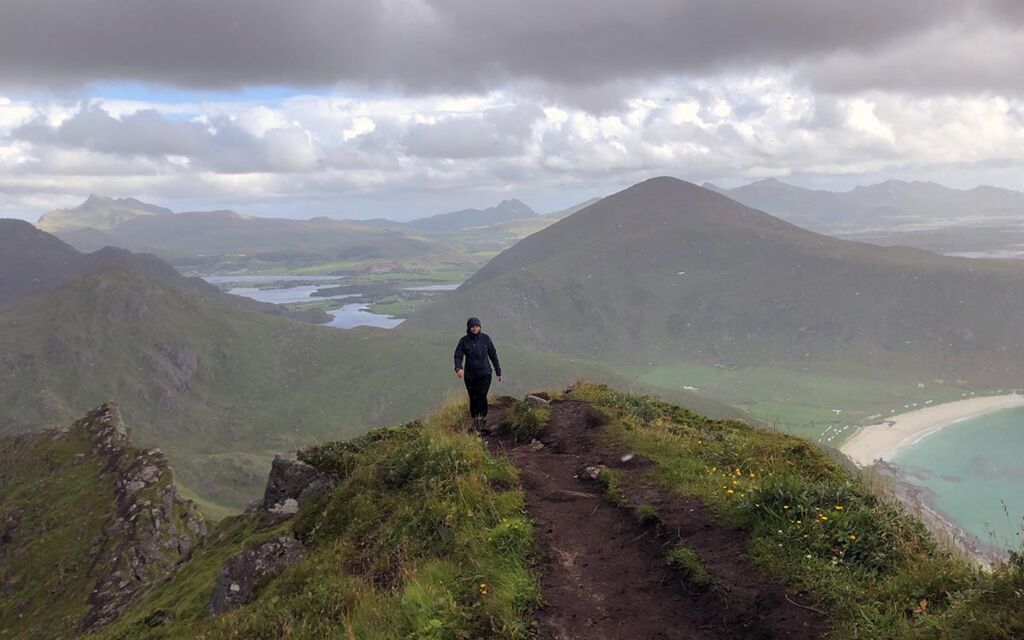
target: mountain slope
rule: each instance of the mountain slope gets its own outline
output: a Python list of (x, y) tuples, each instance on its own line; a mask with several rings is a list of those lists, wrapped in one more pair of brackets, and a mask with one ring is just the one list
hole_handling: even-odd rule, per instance
[(410, 237), (398, 231), (353, 222), (321, 218), (298, 220), (248, 217), (231, 211), (187, 212), (132, 218), (98, 235), (93, 230), (70, 232), (61, 237), (81, 250), (93, 250), (98, 242), (155, 254), (176, 264), (193, 264), (201, 267), (204, 257), (207, 262), (230, 257), (279, 261), (292, 257), (315, 258), (321, 262), (383, 258), (395, 260), (425, 255), (439, 249), (427, 241)]
[(124, 249), (107, 246), (85, 255), (59, 239), (20, 220), (0, 219), (0, 307), (13, 303), (23, 298), (48, 292), (75, 278), (85, 276), (106, 268), (119, 267), (161, 280), (174, 286), (220, 302), (261, 312), (316, 323), (327, 322), (331, 316), (320, 310), (295, 311), (279, 305), (260, 302), (239, 296), (230, 295), (198, 278), (186, 278), (170, 265), (153, 255), (133, 253)]
[(937, 377), (961, 378), (1000, 384), (1024, 374), (1024, 264), (951, 258), (909, 249), (887, 248), (839, 240), (812, 233), (700, 187), (672, 178), (655, 178), (608, 197), (528, 238), (493, 259), (452, 295), (409, 320), (413, 328), (438, 327), (475, 314), (526, 347), (631, 364), (689, 361), (726, 365), (795, 365), (867, 370), (880, 366)]
[(475, 209), (468, 209), (444, 214), (440, 214), (407, 222), (402, 225), (408, 228), (431, 233), (441, 233), (475, 227), (480, 227), (533, 218), (539, 215), (527, 205), (519, 200), (513, 199), (503, 201), (497, 205), (483, 210)]
[(39, 638), (66, 637), (111, 623), (134, 598), (161, 579), (205, 539), (206, 527), (194, 504), (179, 499), (163, 453), (130, 447), (117, 407), (103, 405), (68, 428), (44, 431), (14, 438), (0, 438), (0, 567), (0, 627), (8, 637)]
[(90, 254), (82, 254), (55, 236), (37, 229), (29, 223), (20, 220), (0, 219), (0, 306), (28, 296), (50, 291), (70, 279), (85, 275), (107, 267), (124, 267), (183, 286), (193, 286), (172, 267), (153, 256), (133, 253), (109, 247)]
[(80, 229), (89, 229), (104, 230), (113, 228), (125, 221), (139, 217), (167, 214), (172, 212), (168, 209), (145, 203), (134, 198), (124, 198), (116, 199), (92, 194), (81, 204), (71, 209), (59, 209), (50, 211), (42, 215), (37, 222), (38, 227), (49, 232), (62, 232)]

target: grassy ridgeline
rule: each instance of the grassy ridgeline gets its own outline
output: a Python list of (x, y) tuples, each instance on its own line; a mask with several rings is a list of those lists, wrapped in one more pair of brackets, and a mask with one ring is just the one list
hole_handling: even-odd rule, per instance
[[(303, 508), (295, 520), (259, 531), (258, 516), (249, 514), (223, 520), (207, 546), (170, 579), (135, 604), (117, 624), (100, 634), (99, 638), (340, 638), (383, 639), (528, 638), (534, 609), (539, 600), (539, 582), (529, 565), (533, 546), (532, 526), (525, 513), (513, 465), (489, 455), (479, 438), (465, 431), (464, 405), (455, 403), (420, 423), (374, 432), (353, 442), (328, 444), (303, 451), (300, 456), (318, 468), (343, 474), (343, 481), (332, 493)], [(267, 585), (253, 604), (212, 619), (205, 608), (223, 560), (250, 543), (295, 532), (310, 549), (304, 560)], [(153, 627), (154, 612), (173, 623)]]
[(655, 464), (644, 480), (705, 502), (729, 524), (749, 531), (749, 554), (768, 574), (779, 577), (833, 617), (832, 639), (868, 638), (894, 640), (953, 638), (960, 640), (1012, 639), (1024, 634), (1024, 558), (1014, 553), (1010, 562), (989, 573), (938, 547), (919, 520), (903, 513), (890, 499), (878, 493), (812, 443), (791, 436), (751, 428), (740, 422), (710, 419), (687, 410), (643, 397), (623, 394), (603, 386), (583, 384), (572, 395), (604, 408), (613, 419), (605, 434), (610, 442), (650, 458)]

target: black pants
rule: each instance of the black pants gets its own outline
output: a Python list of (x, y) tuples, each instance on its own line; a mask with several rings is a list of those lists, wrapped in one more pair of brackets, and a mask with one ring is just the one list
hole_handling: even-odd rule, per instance
[(464, 376), (464, 382), (469, 396), (470, 406), (470, 413), (472, 417), (486, 417), (488, 413), (488, 407), (487, 396), (491, 384), (492, 378), (491, 374), (473, 375), (466, 373)]

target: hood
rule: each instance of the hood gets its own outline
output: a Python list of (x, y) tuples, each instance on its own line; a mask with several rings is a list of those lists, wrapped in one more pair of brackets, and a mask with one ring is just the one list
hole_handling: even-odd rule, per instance
[(475, 317), (470, 317), (467, 321), (466, 326), (466, 330), (467, 334), (470, 333), (470, 328), (475, 325), (480, 326), (481, 324), (480, 320)]

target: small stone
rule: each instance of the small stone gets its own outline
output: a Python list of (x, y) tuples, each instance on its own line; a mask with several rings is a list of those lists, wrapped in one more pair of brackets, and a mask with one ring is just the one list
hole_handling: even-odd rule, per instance
[(278, 503), (268, 510), (272, 513), (283, 515), (293, 515), (297, 513), (299, 508), (298, 501), (294, 498), (288, 498), (281, 503)]
[(599, 477), (602, 471), (606, 468), (605, 465), (594, 465), (585, 467), (578, 472), (577, 471), (576, 477), (581, 480), (588, 481), (596, 481)]
[(526, 402), (534, 406), (543, 406), (549, 404), (550, 401), (540, 397), (536, 395), (527, 395), (525, 399)]
[(530, 443), (524, 446), (525, 450), (532, 452), (536, 452), (542, 450), (545, 446), (544, 444), (534, 438)]

